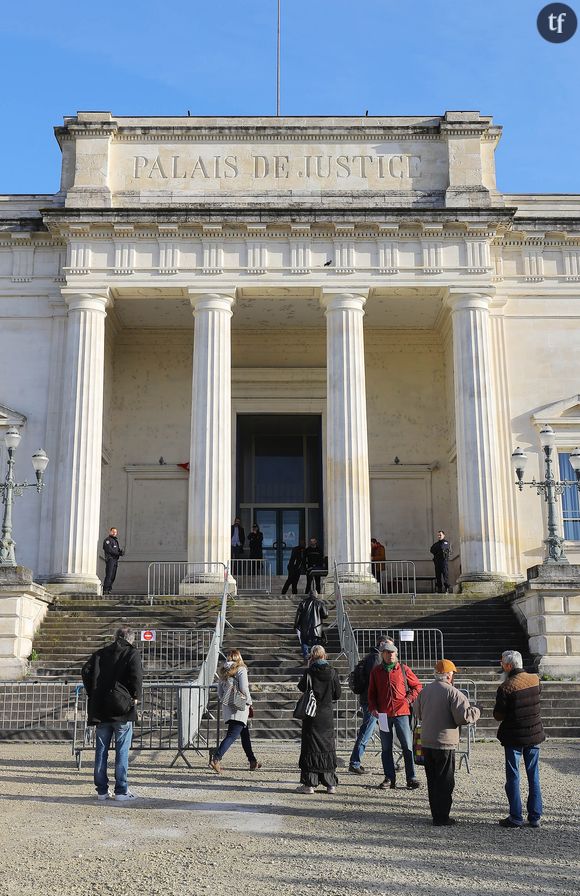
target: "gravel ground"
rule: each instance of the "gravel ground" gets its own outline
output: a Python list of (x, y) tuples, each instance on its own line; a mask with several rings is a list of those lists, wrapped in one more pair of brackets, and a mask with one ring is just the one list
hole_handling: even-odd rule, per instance
[(461, 822), (455, 829), (431, 827), (423, 771), (419, 772), (423, 787), (416, 792), (375, 790), (380, 777), (378, 755), (368, 756), (369, 777), (357, 778), (343, 769), (337, 794), (299, 795), (292, 791), (298, 782), (296, 745), (256, 744), (265, 767), (251, 774), (238, 743), (226, 755), (226, 772), (220, 778), (208, 769), (203, 758), (191, 755), (193, 769), (169, 766), (169, 754), (143, 754), (131, 762), (130, 785), (141, 798), (133, 804), (95, 801), (89, 753), (81, 771), (76, 771), (67, 745), (0, 744), (1, 801), (0, 832), (0, 893), (4, 896), (61, 896), (92, 894), (188, 896), (260, 896), (280, 890), (291, 896), (310, 894), (314, 888), (326, 896), (360, 896), (380, 894), (424, 896), (538, 893), (548, 896), (578, 894), (578, 777), (579, 742), (552, 740), (542, 747), (541, 776), (546, 815), (541, 829), (502, 830), (496, 821), (507, 814), (503, 788), (502, 751), (497, 743), (476, 744), (471, 775), (457, 773), (453, 815)]

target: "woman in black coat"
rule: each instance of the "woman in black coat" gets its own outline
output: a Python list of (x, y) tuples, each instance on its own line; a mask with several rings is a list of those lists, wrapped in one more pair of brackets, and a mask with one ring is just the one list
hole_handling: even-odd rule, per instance
[(336, 774), (337, 760), (336, 754), (333, 705), (340, 697), (341, 687), (337, 673), (328, 662), (323, 645), (315, 645), (311, 651), (309, 667), (298, 683), (299, 690), (305, 692), (308, 688), (308, 676), (317, 702), (316, 716), (306, 718), (302, 722), (301, 751), (299, 765), (301, 772), (301, 783), (297, 792), (312, 794), (319, 783), (325, 785), (328, 793), (334, 793), (338, 782)]

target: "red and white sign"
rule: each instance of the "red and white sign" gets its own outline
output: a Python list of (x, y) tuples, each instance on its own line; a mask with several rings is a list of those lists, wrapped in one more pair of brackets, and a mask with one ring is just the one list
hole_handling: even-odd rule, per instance
[(156, 641), (156, 630), (145, 630), (141, 632), (141, 641), (145, 642), (149, 642)]

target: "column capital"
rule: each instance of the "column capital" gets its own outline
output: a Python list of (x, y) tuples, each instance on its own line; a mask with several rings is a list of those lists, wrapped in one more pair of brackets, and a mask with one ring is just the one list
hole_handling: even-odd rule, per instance
[(495, 287), (484, 288), (486, 289), (463, 290), (456, 288), (450, 289), (445, 299), (445, 302), (452, 312), (468, 309), (481, 310), (489, 310), (495, 296)]
[(322, 290), (320, 301), (326, 313), (339, 310), (348, 310), (363, 311), (368, 295), (368, 290), (353, 291), (333, 290)]
[(235, 302), (235, 290), (230, 290), (210, 292), (205, 290), (190, 288), (188, 293), (194, 316), (198, 311), (205, 310), (220, 311), (232, 314), (232, 308)]
[(65, 287), (61, 291), (63, 299), (67, 306), (69, 311), (76, 310), (96, 311), (105, 314), (108, 307), (112, 307), (113, 302), (108, 288), (99, 289), (94, 291), (83, 291), (69, 287)]

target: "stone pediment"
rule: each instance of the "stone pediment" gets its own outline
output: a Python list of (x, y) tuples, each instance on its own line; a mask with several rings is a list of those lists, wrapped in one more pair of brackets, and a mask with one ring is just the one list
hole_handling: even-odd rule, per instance
[(541, 408), (532, 416), (533, 423), (539, 426), (547, 423), (553, 426), (555, 424), (562, 425), (566, 424), (580, 426), (580, 393), (568, 398), (552, 403)]
[(12, 409), (2, 405), (0, 405), (0, 427), (7, 428), (11, 426), (21, 427), (25, 425), (27, 419), (26, 416)]

